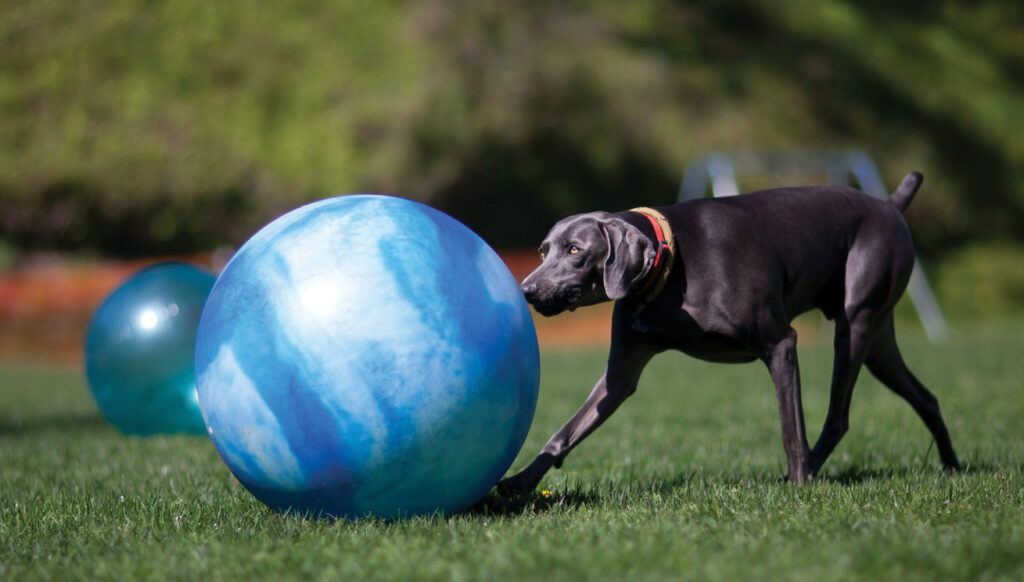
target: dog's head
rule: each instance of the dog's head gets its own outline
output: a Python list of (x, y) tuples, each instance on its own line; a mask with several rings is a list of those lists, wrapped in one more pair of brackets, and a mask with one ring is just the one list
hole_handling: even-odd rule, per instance
[(541, 315), (550, 316), (579, 307), (623, 298), (649, 274), (657, 251), (654, 244), (638, 229), (620, 218), (606, 212), (595, 212), (568, 217), (556, 223), (539, 248), (543, 263), (523, 281), (521, 288), (526, 299)]

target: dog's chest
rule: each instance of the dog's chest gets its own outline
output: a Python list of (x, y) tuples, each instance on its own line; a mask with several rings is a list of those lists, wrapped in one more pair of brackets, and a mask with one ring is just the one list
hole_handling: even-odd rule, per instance
[(717, 362), (746, 362), (756, 359), (743, 332), (728, 326), (717, 326), (714, 321), (703, 321), (692, 314), (682, 306), (677, 306), (673, 309), (666, 309), (660, 305), (655, 309), (653, 305), (638, 313), (632, 311), (629, 316), (629, 324), (631, 332), (646, 341), (679, 351), (700, 359)]

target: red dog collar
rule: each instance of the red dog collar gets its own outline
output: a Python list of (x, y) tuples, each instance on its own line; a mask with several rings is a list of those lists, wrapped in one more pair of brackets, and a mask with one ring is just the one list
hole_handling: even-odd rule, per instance
[(642, 311), (646, 305), (661, 293), (670, 274), (672, 266), (672, 260), (675, 254), (675, 242), (671, 227), (663, 214), (651, 208), (639, 207), (631, 210), (644, 216), (649, 220), (655, 233), (657, 248), (653, 264), (647, 279), (637, 292), (641, 299), (636, 308), (636, 312)]

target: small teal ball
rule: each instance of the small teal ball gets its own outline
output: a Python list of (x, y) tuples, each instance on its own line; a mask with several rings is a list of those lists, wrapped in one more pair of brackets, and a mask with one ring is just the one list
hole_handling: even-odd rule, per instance
[(206, 271), (181, 263), (160, 263), (141, 270), (112, 292), (97, 309), (88, 327), (85, 345), (86, 376), (96, 404), (106, 419), (126, 435), (144, 435), (172, 433), (202, 434), (206, 432), (197, 398), (194, 363), (196, 333), (204, 304), (215, 282), (215, 277)]

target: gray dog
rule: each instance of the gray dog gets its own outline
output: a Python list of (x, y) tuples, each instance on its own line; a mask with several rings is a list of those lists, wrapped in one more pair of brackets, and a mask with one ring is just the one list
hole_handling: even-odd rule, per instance
[[(532, 491), (551, 467), (560, 467), (568, 453), (609, 417), (636, 389), (642, 370), (655, 354), (673, 349), (710, 362), (739, 363), (759, 359), (765, 363), (776, 387), (789, 480), (804, 483), (816, 474), (847, 431), (851, 395), (862, 363), (885, 385), (909, 403), (931, 431), (946, 470), (960, 468), (936, 399), (907, 368), (896, 344), (892, 311), (907, 286), (916, 256), (903, 213), (923, 181), (920, 172), (907, 175), (887, 202), (845, 187), (805, 187), (773, 189), (735, 197), (696, 200), (656, 209), (643, 208), (617, 213), (596, 212), (566, 217), (554, 226), (540, 247), (542, 264), (522, 282), (522, 290), (528, 302), (546, 316), (609, 300), (615, 300), (608, 367), (581, 408), (549, 441), (526, 469), (500, 482), (498, 490), (506, 494)], [(822, 432), (814, 448), (809, 448), (804, 426), (797, 358), (797, 335), (790, 321), (813, 308), (835, 322), (834, 361), (830, 403)]]

